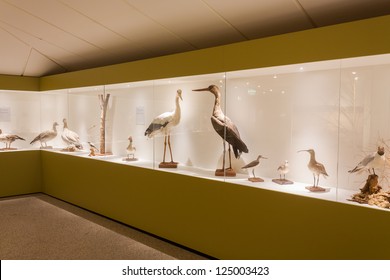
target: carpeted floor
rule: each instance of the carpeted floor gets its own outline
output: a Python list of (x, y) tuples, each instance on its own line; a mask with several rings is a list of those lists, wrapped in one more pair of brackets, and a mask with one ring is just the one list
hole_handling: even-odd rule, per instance
[(68, 260), (72, 259), (105, 260), (110, 259), (145, 260), (152, 259), (159, 260), (182, 259), (205, 259), (204, 257), (191, 252), (159, 239), (103, 217), (43, 194), (29, 195), (0, 199), (0, 259), (29, 259), (57, 259)]

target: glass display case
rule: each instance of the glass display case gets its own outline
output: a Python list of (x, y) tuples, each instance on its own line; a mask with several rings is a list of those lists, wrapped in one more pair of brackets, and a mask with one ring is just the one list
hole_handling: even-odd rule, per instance
[[(51, 129), (54, 122), (58, 123), (58, 135), (48, 143), (51, 151), (175, 173), (284, 192), (359, 205), (350, 199), (364, 187), (370, 173), (378, 175), (378, 182), (384, 195), (389, 190), (388, 173), (390, 101), (390, 54), (382, 55), (316, 62), (176, 78), (42, 92), (1, 92), (0, 127), (4, 133), (15, 133), (26, 139), (11, 144), (20, 150), (40, 147), (39, 143), (29, 144), (42, 131)], [(79, 136), (82, 147), (65, 151), (67, 145), (62, 138), (63, 128), (63, 119), (67, 120), (68, 128)], [(101, 154), (102, 98), (108, 99), (105, 120), (105, 152)], [(177, 165), (161, 167), (165, 149), (165, 162), (171, 162), (171, 154)], [(232, 174), (227, 171), (217, 174), (218, 169), (229, 167), (231, 161)], [(160, 129), (161, 131), (148, 138), (148, 129)], [(378, 154), (378, 147), (383, 147), (384, 154)], [(233, 144), (229, 154), (229, 145), (224, 139)], [(319, 190), (310, 188), (318, 183)], [(351, 173), (357, 165), (360, 171)], [(381, 206), (388, 209), (389, 201)], [(91, 147), (91, 143), (95, 143), (96, 151)], [(239, 149), (235, 156), (234, 148)]]

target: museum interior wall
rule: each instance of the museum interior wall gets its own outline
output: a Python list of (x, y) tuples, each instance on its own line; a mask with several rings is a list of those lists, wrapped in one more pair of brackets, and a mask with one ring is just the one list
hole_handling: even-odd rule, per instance
[[(38, 92), (36, 80), (25, 80), (18, 86), (11, 79), (0, 93), (0, 127), (3, 132), (21, 137), (7, 144), (5, 139), (0, 155), (5, 185), (0, 191), (0, 196), (42, 192), (217, 258), (228, 259), (343, 259), (388, 258), (387, 251), (368, 246), (357, 246), (364, 236), (370, 235), (375, 228), (382, 229), (375, 234), (377, 240), (386, 238), (389, 199), (388, 172), (389, 138), (390, 39), (386, 36), (390, 21), (390, 16), (378, 18), (305, 31), (182, 54), (40, 78)], [(102, 97), (108, 100), (105, 121), (104, 154), (101, 150)], [(210, 120), (219, 116), (219, 107), (226, 125), (218, 136), (218, 124)], [(79, 137), (77, 141), (67, 139), (71, 133), (64, 130), (64, 118), (69, 129)], [(233, 141), (232, 149), (239, 147), (240, 156), (235, 155), (224, 140)], [(37, 139), (44, 132), (56, 133), (51, 139)], [(367, 185), (367, 181), (374, 171), (378, 182)], [(153, 129), (161, 129), (154, 135), (148, 136)], [(179, 122), (167, 124), (179, 116)], [(170, 146), (164, 144), (169, 134)]]

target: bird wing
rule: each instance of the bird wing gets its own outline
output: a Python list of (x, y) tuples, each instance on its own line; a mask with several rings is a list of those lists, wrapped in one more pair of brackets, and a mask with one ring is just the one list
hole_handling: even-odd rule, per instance
[(75, 132), (68, 129), (63, 131), (62, 135), (61, 135), (64, 140), (74, 144), (74, 143), (78, 143), (80, 142), (79, 135)]
[(323, 164), (317, 162), (315, 165), (315, 168), (318, 173), (319, 174), (321, 174), (325, 176), (323, 177), (328, 176), (330, 176), (327, 173)]
[(358, 164), (355, 168), (349, 171), (349, 173), (353, 173), (359, 171), (365, 167), (371, 162), (373, 161), (375, 156), (376, 152), (373, 153), (367, 156), (360, 162)]
[(242, 169), (245, 169), (254, 167), (258, 165), (259, 163), (259, 161), (255, 160), (242, 167)]
[(170, 121), (172, 121), (173, 116), (173, 112), (165, 112), (156, 117), (151, 123), (145, 132), (145, 136), (153, 137), (157, 132), (158, 134), (159, 130), (160, 130), (168, 125)]
[(21, 140), (25, 140), (25, 139), (17, 135), (11, 134), (10, 135), (6, 135), (7, 140), (12, 141), (14, 141), (18, 139)]
[(225, 127), (226, 129), (226, 139), (225, 139), (232, 147), (236, 158), (239, 158), (242, 152), (248, 153), (248, 149), (245, 143), (241, 140), (240, 135), (236, 126), (235, 125), (227, 116), (221, 117), (212, 116), (211, 119), (212, 124), (217, 133), (223, 138), (225, 138)]
[(57, 135), (54, 131), (50, 130), (42, 132), (31, 141), (30, 144), (32, 144), (37, 141), (41, 141), (53, 138)]

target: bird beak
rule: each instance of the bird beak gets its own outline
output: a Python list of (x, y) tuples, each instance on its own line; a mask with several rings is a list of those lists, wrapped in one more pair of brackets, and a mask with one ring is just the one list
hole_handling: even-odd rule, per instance
[(181, 95), (179, 95), (179, 97), (183, 102), (183, 99)]
[(297, 152), (308, 152), (308, 150), (300, 150)]
[(260, 158), (265, 159), (269, 159), (267, 157), (263, 157), (263, 156)]
[(201, 89), (195, 89), (191, 91), (209, 91), (209, 88), (205, 88)]

